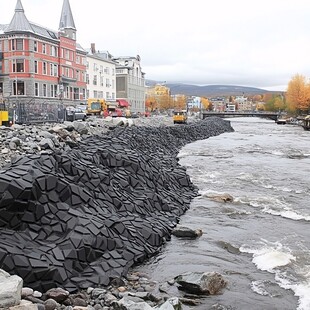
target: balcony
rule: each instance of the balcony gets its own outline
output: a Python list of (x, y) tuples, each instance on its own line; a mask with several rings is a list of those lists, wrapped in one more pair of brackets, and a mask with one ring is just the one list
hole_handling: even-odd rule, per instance
[(77, 79), (76, 78), (72, 78), (62, 75), (59, 79), (59, 83), (61, 84), (65, 84), (76, 83), (77, 81)]

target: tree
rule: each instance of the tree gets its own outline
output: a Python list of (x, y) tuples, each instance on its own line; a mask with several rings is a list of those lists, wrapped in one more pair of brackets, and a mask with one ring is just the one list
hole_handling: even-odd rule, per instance
[(212, 106), (208, 99), (203, 97), (201, 97), (201, 103), (203, 108), (207, 110), (210, 110), (211, 105)]
[(290, 111), (299, 113), (302, 112), (307, 112), (310, 108), (310, 87), (309, 83), (306, 82), (306, 77), (302, 75), (298, 74), (296, 74), (289, 82), (286, 96), (288, 108)]
[(277, 94), (273, 94), (271, 98), (269, 100), (265, 102), (264, 109), (267, 111), (272, 111), (276, 112), (278, 111), (282, 111), (286, 110), (286, 107), (283, 95)]
[(146, 110), (152, 112), (156, 109), (158, 105), (155, 96), (150, 96), (146, 98), (145, 104)]

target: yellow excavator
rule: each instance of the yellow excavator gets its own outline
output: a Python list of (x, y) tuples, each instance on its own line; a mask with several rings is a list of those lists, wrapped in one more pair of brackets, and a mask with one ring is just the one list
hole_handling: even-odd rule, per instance
[(177, 111), (174, 111), (173, 116), (173, 120), (174, 124), (178, 123), (183, 124), (187, 124), (187, 118), (188, 120), (187, 111), (185, 110), (181, 110)]
[(107, 106), (105, 101), (106, 100), (102, 99), (89, 98), (87, 101), (87, 114), (90, 115), (99, 115), (105, 110)]

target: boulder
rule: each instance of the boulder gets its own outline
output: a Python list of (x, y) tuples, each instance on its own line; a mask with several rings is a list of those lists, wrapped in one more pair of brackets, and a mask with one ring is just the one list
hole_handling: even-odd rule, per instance
[(221, 289), (225, 287), (227, 283), (224, 279), (219, 273), (213, 272), (206, 272), (202, 273), (196, 272), (189, 272), (178, 276), (175, 279), (176, 283), (180, 285), (178, 289), (185, 291), (189, 293), (200, 295), (215, 295), (220, 293)]
[(188, 228), (188, 227), (177, 226), (172, 232), (172, 236), (173, 235), (177, 237), (184, 238), (196, 238), (202, 236), (203, 233), (201, 229), (196, 229), (196, 230)]
[(12, 276), (3, 270), (0, 269), (0, 308), (7, 308), (13, 306), (15, 306), (19, 304), (21, 300), (21, 295), (23, 284), (23, 279), (18, 276), (14, 275)]

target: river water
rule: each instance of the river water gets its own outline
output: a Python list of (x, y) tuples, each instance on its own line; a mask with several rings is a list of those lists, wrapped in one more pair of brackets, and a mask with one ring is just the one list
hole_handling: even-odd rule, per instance
[[(203, 230), (203, 235), (195, 240), (180, 239), (173, 237), (162, 250), (160, 254), (136, 269), (146, 273), (155, 281), (162, 282), (188, 271), (197, 271), (202, 272), (217, 271), (229, 282), (221, 295), (207, 297), (200, 300), (200, 305), (188, 309), (205, 310), (220, 305), (219, 309), (263, 310), (261, 309), (310, 310), (310, 231), (309, 227), (310, 211), (310, 132), (304, 131), (302, 127), (290, 125), (277, 125), (274, 121), (257, 118), (231, 118), (231, 124), (235, 131), (186, 145), (179, 153), (180, 163), (185, 167), (192, 180), (199, 188), (199, 196), (192, 201), (190, 209), (181, 217), (180, 225)], [(229, 193), (233, 198), (232, 202), (216, 202), (212, 197)]]

